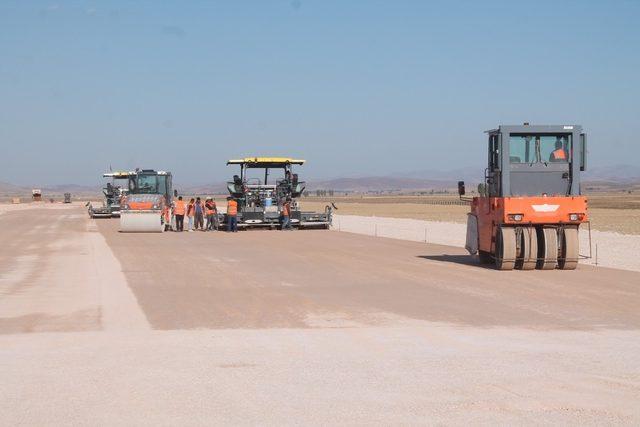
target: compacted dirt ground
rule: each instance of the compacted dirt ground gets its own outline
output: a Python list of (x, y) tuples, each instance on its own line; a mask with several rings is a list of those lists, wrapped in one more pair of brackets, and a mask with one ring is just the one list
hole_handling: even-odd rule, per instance
[(640, 273), (581, 265), (577, 271), (498, 272), (475, 265), (462, 249), (330, 231), (130, 234), (119, 233), (117, 220), (90, 221), (81, 206), (43, 205), (0, 215), (0, 366), (0, 424), (388, 424), (461, 423), (522, 424), (640, 424), (640, 310)]

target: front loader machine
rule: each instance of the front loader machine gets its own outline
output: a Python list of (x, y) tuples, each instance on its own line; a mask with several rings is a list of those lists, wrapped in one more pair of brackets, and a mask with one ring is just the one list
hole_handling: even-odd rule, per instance
[[(281, 222), (283, 205), (288, 199), (291, 206), (290, 218), (292, 226), (296, 228), (330, 228), (332, 216), (332, 207), (328, 206), (323, 212), (302, 211), (299, 206), (298, 199), (302, 194), (305, 188), (305, 182), (299, 180), (297, 174), (293, 172), (293, 165), (303, 165), (306, 160), (277, 157), (250, 157), (245, 159), (229, 160), (226, 165), (240, 165), (240, 175), (235, 175), (227, 185), (230, 195), (238, 201), (238, 226), (242, 228), (278, 228)], [(269, 180), (270, 175), (273, 170), (280, 171), (284, 174), (279, 179)], [(260, 170), (260, 178), (251, 178), (247, 176), (248, 170)], [(227, 225), (227, 219), (225, 214), (222, 222)]]
[(147, 169), (129, 172), (128, 181), (127, 195), (122, 197), (120, 216), (120, 232), (163, 232), (165, 227), (164, 221), (165, 213), (171, 204), (172, 196), (172, 177), (170, 172)]
[[(526, 124), (519, 126), (504, 126), (488, 131), (488, 167), (485, 173), (484, 183), (479, 186), (479, 195), (470, 199), (471, 207), (467, 223), (466, 249), (473, 255), (478, 254), (481, 263), (493, 263), (498, 270), (510, 270), (514, 268), (524, 270), (540, 269), (547, 270), (555, 269), (572, 270), (576, 268), (580, 257), (578, 232), (582, 224), (588, 223), (587, 199), (580, 193), (580, 172), (586, 169), (586, 136), (578, 125), (544, 126), (533, 126)], [(459, 182), (459, 194), (464, 195), (464, 182)]]

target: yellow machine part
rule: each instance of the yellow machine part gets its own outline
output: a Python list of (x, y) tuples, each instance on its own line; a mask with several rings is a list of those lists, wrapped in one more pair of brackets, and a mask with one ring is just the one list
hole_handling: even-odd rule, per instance
[(226, 164), (280, 164), (294, 164), (301, 165), (305, 163), (305, 160), (301, 159), (297, 159), (284, 157), (245, 157), (247, 158), (230, 160)]

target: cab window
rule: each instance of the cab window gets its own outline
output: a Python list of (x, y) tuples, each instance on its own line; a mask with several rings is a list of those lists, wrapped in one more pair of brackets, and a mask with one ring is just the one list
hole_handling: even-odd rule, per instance
[(571, 135), (511, 134), (509, 140), (509, 160), (511, 164), (521, 164), (569, 162), (570, 158), (571, 148), (570, 143)]

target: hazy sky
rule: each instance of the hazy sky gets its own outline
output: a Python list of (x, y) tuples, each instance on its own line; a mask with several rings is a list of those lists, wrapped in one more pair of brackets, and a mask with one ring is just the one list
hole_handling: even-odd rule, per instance
[(484, 131), (501, 123), (582, 124), (589, 135), (591, 165), (636, 164), (640, 163), (640, 1), (461, 2), (389, 1), (230, 1), (226, 2), (0, 1), (0, 180), (21, 184), (95, 184), (105, 169), (144, 167), (172, 170), (178, 182), (203, 183), (222, 180), (236, 171), (224, 166), (227, 158), (269, 154), (302, 157), (309, 161), (300, 174), (315, 178), (362, 175), (384, 175), (405, 171), (474, 167), (480, 176), (486, 163)]

